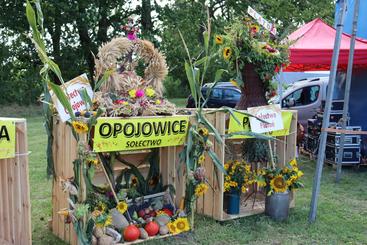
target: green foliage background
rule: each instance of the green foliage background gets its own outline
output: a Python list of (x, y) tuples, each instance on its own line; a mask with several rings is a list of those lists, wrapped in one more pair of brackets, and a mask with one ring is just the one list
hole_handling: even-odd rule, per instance
[[(228, 0), (191, 1), (185, 0), (169, 1), (158, 1), (144, 0), (140, 1), (124, 0), (120, 1), (110, 0), (42, 0), (42, 6), (45, 17), (44, 25), (47, 36), (46, 46), (49, 54), (61, 68), (66, 81), (85, 72), (92, 78), (93, 68), (93, 54), (98, 53), (98, 46), (116, 36), (123, 34), (119, 26), (126, 24), (128, 16), (135, 15), (140, 19), (142, 32), (140, 37), (149, 39), (165, 53), (170, 69), (169, 75), (165, 81), (166, 97), (185, 97), (189, 93), (187, 81), (184, 70), (184, 62), (185, 52), (178, 33), (180, 29), (187, 40), (187, 44), (191, 53), (199, 55), (200, 47), (203, 41), (201, 36), (206, 20), (206, 2), (212, 19), (213, 32), (221, 33), (224, 26), (235, 17), (242, 15), (246, 11), (249, 4), (269, 20), (277, 23), (279, 32), (294, 30), (298, 25), (319, 17), (332, 24), (334, 8), (334, 1), (322, 0), (299, 1), (289, 0), (246, 0), (242, 1)], [(43, 90), (39, 74), (41, 63), (29, 38), (30, 32), (25, 13), (25, 1), (19, 0), (0, 0), (0, 36), (0, 90), (2, 94), (0, 98), (0, 104), (12, 103), (25, 104), (35, 103)], [(222, 64), (218, 63), (209, 68), (207, 82), (214, 81), (214, 73)], [(51, 78), (58, 84), (57, 78)]]

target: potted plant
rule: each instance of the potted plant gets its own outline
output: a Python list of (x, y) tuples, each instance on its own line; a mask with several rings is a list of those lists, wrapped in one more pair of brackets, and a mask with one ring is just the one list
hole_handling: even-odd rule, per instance
[(265, 214), (277, 221), (282, 221), (288, 218), (290, 198), (290, 191), (299, 188), (303, 187), (303, 185), (299, 179), (303, 176), (303, 172), (298, 169), (297, 162), (294, 158), (292, 161), (288, 163), (282, 168), (277, 167), (275, 168), (266, 168), (258, 172), (259, 174), (256, 178), (257, 181), (265, 182), (266, 184), (265, 188), (267, 193), (265, 201)]
[(227, 212), (229, 214), (239, 214), (240, 210), (240, 200), (241, 192), (245, 194), (248, 190), (248, 187), (255, 182), (253, 174), (251, 170), (251, 165), (245, 163), (245, 161), (232, 160), (225, 163), (224, 167), (226, 171), (225, 178), (224, 186), (224, 190), (226, 193), (228, 203)]

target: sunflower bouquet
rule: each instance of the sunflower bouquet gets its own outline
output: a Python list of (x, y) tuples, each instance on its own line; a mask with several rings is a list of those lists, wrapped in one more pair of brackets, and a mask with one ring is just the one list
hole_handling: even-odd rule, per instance
[(300, 181), (300, 178), (304, 175), (302, 171), (297, 167), (297, 162), (294, 158), (292, 161), (288, 163), (282, 168), (271, 168), (261, 169), (261, 174), (257, 176), (258, 181), (266, 182), (264, 186), (267, 190), (267, 195), (271, 195), (273, 193), (280, 193), (285, 192), (288, 190), (292, 190), (297, 189), (303, 187), (303, 185)]
[(224, 34), (215, 36), (215, 42), (218, 46), (218, 53), (228, 65), (228, 69), (232, 75), (232, 79), (231, 81), (239, 86), (243, 86), (243, 81), (241, 72), (246, 64), (252, 64), (256, 66), (256, 70), (262, 80), (266, 81), (273, 77), (276, 71), (275, 68), (288, 63), (288, 44), (282, 43), (266, 29), (261, 27), (251, 18), (246, 17), (237, 19), (229, 26), (224, 29)]
[(224, 190), (225, 192), (236, 191), (242, 191), (240, 192), (245, 193), (247, 192), (250, 185), (254, 184), (256, 179), (256, 175), (254, 173), (251, 169), (251, 165), (246, 163), (245, 161), (232, 160), (225, 163), (224, 167), (226, 171), (224, 186)]

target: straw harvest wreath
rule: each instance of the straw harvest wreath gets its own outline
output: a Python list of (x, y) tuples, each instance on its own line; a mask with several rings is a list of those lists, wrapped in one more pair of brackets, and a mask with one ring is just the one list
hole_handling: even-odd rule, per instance
[[(133, 40), (124, 37), (120, 37), (114, 39), (100, 47), (95, 62), (95, 81), (100, 80), (106, 72), (110, 71), (111, 73), (107, 81), (102, 84), (98, 93), (96, 93), (96, 99), (100, 106), (107, 107), (106, 116), (133, 116), (140, 115), (173, 114), (175, 110), (174, 105), (163, 99), (163, 86), (162, 82), (169, 71), (164, 56), (156, 49), (152, 43), (146, 40), (137, 39)], [(142, 77), (137, 74), (135, 70), (143, 63), (146, 66)]]

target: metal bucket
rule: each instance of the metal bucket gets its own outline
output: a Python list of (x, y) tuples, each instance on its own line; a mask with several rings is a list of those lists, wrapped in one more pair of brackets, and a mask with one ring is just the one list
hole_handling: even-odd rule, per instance
[(278, 221), (283, 221), (287, 219), (289, 214), (290, 196), (289, 191), (287, 191), (283, 193), (274, 193), (270, 196), (266, 196), (265, 203), (265, 214), (271, 217), (273, 220)]
[(240, 210), (240, 191), (238, 190), (232, 190), (227, 194), (228, 200), (228, 204), (227, 213), (230, 214), (239, 214)]

